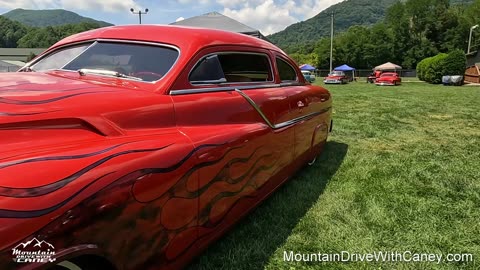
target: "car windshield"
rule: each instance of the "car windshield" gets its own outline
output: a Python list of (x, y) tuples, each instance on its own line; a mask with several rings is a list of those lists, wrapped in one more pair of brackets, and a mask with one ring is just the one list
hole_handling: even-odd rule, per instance
[(328, 75), (331, 76), (343, 76), (345, 75), (343, 71), (333, 71)]
[(54, 51), (33, 64), (29, 69), (33, 71), (43, 71), (55, 69), (78, 71), (82, 74), (90, 73), (100, 75), (113, 76), (133, 79), (150, 82), (159, 80), (171, 69), (178, 56), (178, 51), (170, 47), (131, 43), (109, 42), (91, 42), (73, 46)]

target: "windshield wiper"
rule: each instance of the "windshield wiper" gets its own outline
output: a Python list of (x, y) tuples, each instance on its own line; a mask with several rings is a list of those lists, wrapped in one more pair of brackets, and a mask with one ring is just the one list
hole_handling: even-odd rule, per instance
[(115, 71), (108, 70), (92, 69), (79, 69), (78, 72), (81, 76), (84, 76), (88, 74), (92, 74), (109, 76), (123, 78), (131, 79), (141, 81), (143, 81), (143, 79), (136, 77), (127, 75), (123, 73)]

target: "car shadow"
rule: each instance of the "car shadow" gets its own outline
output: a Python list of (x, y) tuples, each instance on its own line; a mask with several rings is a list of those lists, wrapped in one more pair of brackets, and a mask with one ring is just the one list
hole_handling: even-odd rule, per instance
[(229, 232), (219, 240), (211, 245), (204, 253), (193, 261), (186, 269), (192, 270), (197, 269), (263, 269), (277, 249), (282, 245), (300, 220), (315, 203), (323, 192), (327, 184), (340, 167), (347, 153), (348, 145), (330, 140), (326, 145), (324, 150), (313, 166), (306, 167), (289, 180), (256, 209), (240, 222)]

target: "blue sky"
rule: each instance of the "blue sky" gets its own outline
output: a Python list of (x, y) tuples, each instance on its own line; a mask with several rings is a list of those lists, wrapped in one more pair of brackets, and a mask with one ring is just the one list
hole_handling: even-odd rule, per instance
[(340, 0), (215, 0), (102, 0), (0, 0), (0, 15), (14, 8), (35, 9), (52, 9), (61, 8), (73, 11), (83, 16), (105, 21), (118, 25), (125, 24), (138, 24), (138, 15), (134, 15), (129, 12), (129, 8), (141, 9), (149, 8), (148, 14), (142, 16), (142, 22), (152, 24), (167, 24), (175, 21), (180, 18), (187, 18), (214, 11), (224, 14), (252, 27), (259, 29), (265, 34), (270, 34), (282, 30), (290, 24), (310, 18), (331, 5), (343, 1)]

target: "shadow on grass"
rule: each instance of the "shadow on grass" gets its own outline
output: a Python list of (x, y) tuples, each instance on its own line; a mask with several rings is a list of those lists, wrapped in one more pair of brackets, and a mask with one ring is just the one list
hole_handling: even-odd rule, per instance
[(332, 141), (327, 143), (324, 150), (314, 165), (303, 169), (281, 187), (269, 198), (221, 239), (212, 245), (198, 258), (186, 269), (263, 269), (277, 249), (282, 245), (300, 220), (315, 203), (323, 192), (327, 184), (337, 171), (345, 158), (349, 145)]

